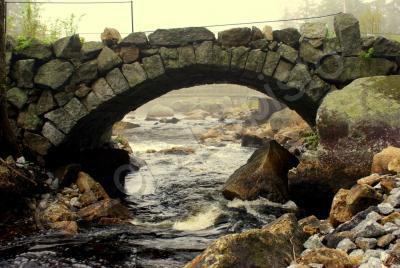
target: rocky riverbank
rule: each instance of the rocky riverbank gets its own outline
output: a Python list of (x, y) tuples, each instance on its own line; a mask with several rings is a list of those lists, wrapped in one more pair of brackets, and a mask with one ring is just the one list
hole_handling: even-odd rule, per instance
[(375, 173), (367, 177), (360, 178), (350, 190), (343, 189), (339, 190), (332, 202), (329, 218), (321, 220), (314, 216), (310, 216), (297, 221), (294, 215), (288, 214), (278, 219), (274, 222), (260, 229), (250, 230), (240, 234), (228, 235), (217, 240), (200, 255), (185, 267), (284, 267), (288, 266), (292, 268), (321, 267), (360, 267), (364, 268), (377, 267), (397, 267), (400, 263), (400, 176), (392, 174), (400, 171), (398, 164), (400, 157), (399, 149), (391, 148), (385, 150), (374, 157), (373, 170), (379, 167), (383, 170), (392, 173), (380, 175)]

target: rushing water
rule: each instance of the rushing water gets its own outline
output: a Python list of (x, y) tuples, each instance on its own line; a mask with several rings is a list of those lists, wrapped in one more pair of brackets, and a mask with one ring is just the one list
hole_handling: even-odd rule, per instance
[[(176, 124), (161, 123), (136, 119), (131, 121), (140, 124), (138, 128), (127, 130), (126, 134), (136, 155), (145, 161), (146, 165), (126, 178), (126, 203), (133, 212), (134, 218), (131, 226), (93, 227), (81, 228), (79, 234), (73, 237), (68, 237), (49, 231), (44, 231), (33, 236), (19, 238), (5, 245), (0, 246), (0, 266), (15, 267), (181, 267), (196, 256), (213, 241), (222, 235), (264, 225), (282, 213), (282, 208), (263, 199), (247, 202), (237, 200), (231, 201), (225, 200), (221, 194), (221, 187), (232, 172), (245, 163), (255, 149), (241, 147), (239, 142), (226, 142), (209, 146), (198, 143), (196, 135), (204, 132), (209, 128), (220, 124), (216, 119), (197, 121), (182, 120)], [(148, 152), (152, 150), (168, 149), (175, 146), (181, 146), (193, 148), (196, 153), (188, 155), (176, 155)], [(293, 208), (289, 203), (286, 207)]]

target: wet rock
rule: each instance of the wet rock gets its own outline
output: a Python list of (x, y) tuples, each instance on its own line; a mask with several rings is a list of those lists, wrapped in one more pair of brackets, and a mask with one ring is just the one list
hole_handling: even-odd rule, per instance
[(198, 43), (205, 41), (213, 41), (215, 38), (213, 33), (207, 29), (202, 27), (190, 27), (188, 28), (164, 29), (159, 29), (154, 32), (148, 36), (150, 44), (154, 46), (164, 46), (168, 47), (173, 46), (181, 46), (197, 42)]
[(104, 47), (104, 45), (100, 42), (91, 41), (83, 44), (81, 50), (82, 59), (85, 60), (91, 60), (97, 58), (97, 57), (100, 53)]
[(9, 89), (6, 94), (7, 100), (9, 103), (13, 104), (16, 108), (21, 109), (22, 109), (28, 100), (28, 96), (25, 91), (19, 88), (15, 87)]
[(17, 81), (17, 86), (21, 88), (32, 88), (33, 86), (34, 70), (35, 60), (31, 59), (27, 59), (29, 60), (20, 60), (15, 63), (14, 68), (14, 75)]
[(262, 196), (272, 201), (284, 203), (288, 200), (287, 179), (287, 171), (298, 164), (298, 160), (275, 141), (270, 141), (267, 145), (259, 149), (251, 156), (246, 165), (243, 166), (234, 172), (225, 184), (223, 190), (223, 194), (227, 199), (239, 198), (243, 200), (252, 200)]
[(50, 224), (50, 227), (61, 232), (66, 235), (73, 235), (78, 233), (78, 226), (76, 222), (77, 221), (59, 221)]
[(294, 216), (290, 214), (286, 214), (272, 223), (261, 229), (254, 229), (238, 234), (227, 235), (218, 239), (205, 250), (202, 254), (198, 256), (184, 267), (189, 268), (195, 268), (218, 267), (225, 268), (254, 267), (287, 267), (293, 260), (293, 253), (298, 256), (302, 249), (302, 245), (305, 239), (303, 234), (300, 229)]
[(46, 62), (50, 60), (52, 57), (52, 52), (49, 46), (43, 44), (36, 40), (34, 40), (30, 45), (17, 52), (17, 54), (24, 58), (30, 59), (34, 59), (42, 62)]
[[(396, 180), (396, 179), (389, 177), (382, 177), (380, 183), (381, 189), (382, 189), (384, 193), (389, 193), (394, 189), (396, 188), (398, 184)], [(390, 168), (390, 163), (392, 163), (391, 161), (389, 164), (389, 170)]]
[(123, 220), (127, 220), (131, 218), (130, 211), (117, 200), (113, 199), (105, 199), (83, 208), (79, 210), (77, 214), (82, 220), (86, 221), (90, 221), (90, 222), (98, 220), (105, 217), (108, 218), (117, 218)]
[(61, 188), (62, 187), (66, 187), (71, 186), (71, 184), (76, 182), (78, 175), (82, 168), (79, 164), (68, 164), (57, 168), (54, 173), (55, 177), (57, 177), (60, 181)]
[(349, 257), (344, 251), (335, 249), (325, 248), (320, 248), (309, 251), (304, 254), (298, 259), (297, 258), (297, 263), (304, 265), (309, 265), (314, 263), (323, 265), (323, 267), (330, 268), (334, 268), (338, 267), (347, 268), (353, 267)]
[(375, 155), (374, 154), (371, 170), (372, 173), (385, 174), (389, 174), (393, 172), (389, 169), (389, 164), (396, 159), (400, 159), (400, 148), (392, 147), (394, 146), (389, 146), (380, 152)]
[(102, 74), (104, 74), (118, 66), (122, 65), (122, 60), (114, 51), (107, 47), (104, 47), (100, 53), (97, 59), (98, 65), (98, 71)]
[(146, 34), (143, 32), (135, 32), (130, 34), (126, 37), (120, 42), (120, 46), (125, 47), (131, 47), (135, 46), (136, 47), (143, 48), (148, 46), (148, 42)]
[(320, 223), (319, 219), (312, 215), (312, 216), (307, 217), (298, 221), (298, 222), (304, 233), (311, 236), (316, 234), (320, 232), (321, 223)]
[(243, 28), (235, 28), (223, 31), (218, 33), (218, 42), (223, 45), (221, 46), (230, 47), (246, 46), (251, 40), (252, 38), (252, 30), (249, 28), (245, 27)]
[(120, 34), (119, 31), (113, 28), (105, 28), (102, 34), (101, 33), (101, 38), (102, 42), (104, 45), (112, 48), (116, 46), (121, 40), (122, 39)]
[(353, 215), (368, 208), (368, 207), (373, 206), (379, 204), (382, 200), (383, 199), (381, 194), (376, 191), (373, 187), (363, 184), (365, 185), (356, 185), (350, 189), (350, 190), (346, 198), (346, 202)]
[(102, 186), (86, 173), (84, 172), (78, 172), (78, 177), (76, 181), (76, 185), (78, 186), (80, 192), (82, 193), (86, 193), (90, 192), (94, 194), (97, 199), (97, 200), (104, 199), (109, 199), (109, 197)]
[(361, 36), (359, 23), (357, 19), (351, 14), (342, 13), (334, 17), (334, 26), (336, 35), (338, 38), (341, 45), (342, 50), (343, 54), (347, 56), (352, 55), (358, 55), (361, 50)]
[(71, 63), (55, 59), (41, 66), (38, 71), (34, 79), (35, 83), (41, 86), (55, 90), (56, 90), (63, 86), (68, 80), (71, 76), (73, 72), (74, 68)]
[(79, 58), (81, 54), (81, 50), (82, 46), (80, 38), (78, 34), (62, 38), (56, 41), (53, 45), (53, 49), (55, 54), (57, 58), (66, 59)]
[(329, 215), (329, 219), (332, 225), (335, 227), (351, 219), (353, 215), (353, 214), (350, 209), (347, 205), (346, 199), (347, 199), (349, 192), (349, 190), (344, 189), (340, 189), (333, 198), (332, 205)]
[(64, 204), (60, 202), (56, 202), (54, 203), (53, 203), (43, 211), (41, 212), (40, 216), (39, 216), (43, 224), (51, 224), (62, 221), (74, 221), (77, 219), (77, 215), (73, 212)]
[(281, 42), (285, 44), (294, 48), (297, 48), (299, 44), (299, 40), (301, 36), (301, 35), (297, 29), (293, 28), (288, 28), (286, 29), (273, 31), (273, 37), (274, 41)]

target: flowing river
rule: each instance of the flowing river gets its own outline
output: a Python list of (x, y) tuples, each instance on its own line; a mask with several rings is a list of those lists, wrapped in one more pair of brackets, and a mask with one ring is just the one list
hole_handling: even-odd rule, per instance
[[(255, 149), (241, 147), (240, 142), (229, 141), (211, 145), (200, 144), (196, 137), (210, 128), (221, 124), (217, 119), (197, 120), (181, 120), (175, 124), (126, 118), (140, 127), (124, 131), (136, 155), (147, 163), (140, 170), (129, 175), (126, 179), (125, 191), (128, 195), (125, 202), (135, 216), (130, 226), (114, 226), (110, 227), (90, 226), (81, 229), (78, 235), (70, 237), (45, 230), (32, 236), (18, 238), (14, 241), (0, 245), (0, 267), (180, 267), (196, 256), (214, 240), (223, 235), (265, 225), (283, 213), (285, 209), (294, 209), (294, 204), (289, 203), (281, 207), (264, 199), (247, 202), (237, 200), (229, 201), (223, 198), (221, 191), (222, 185), (235, 170), (245, 163)], [(193, 154), (184, 155), (166, 154), (153, 152), (178, 146), (189, 147), (195, 150)]]

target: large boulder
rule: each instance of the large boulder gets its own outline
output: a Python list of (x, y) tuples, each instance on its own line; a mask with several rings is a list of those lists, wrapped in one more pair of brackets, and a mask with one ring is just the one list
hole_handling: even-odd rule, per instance
[(356, 80), (342, 90), (332, 92), (325, 97), (317, 113), (317, 127), (320, 138), (320, 143), (327, 152), (327, 157), (330, 161), (337, 162), (347, 163), (347, 166), (358, 166), (364, 172), (357, 177), (362, 177), (369, 174), (373, 155), (390, 145), (395, 146), (400, 146), (400, 139), (398, 135), (400, 128), (400, 76), (395, 76), (381, 76), (364, 78)]
[(358, 55), (361, 51), (361, 42), (362, 44), (361, 37), (360, 28), (358, 20), (351, 14), (342, 13), (334, 16), (334, 26), (336, 35), (339, 39), (340, 45), (341, 43), (342, 52), (345, 56), (354, 55)]
[(205, 268), (209, 267), (220, 268), (233, 268), (252, 267), (257, 268), (288, 267), (293, 260), (294, 256), (299, 255), (303, 248), (302, 244), (305, 240), (305, 236), (297, 222), (295, 216), (291, 214), (287, 214), (261, 229), (252, 229), (239, 234), (228, 235), (220, 238), (210, 245), (202, 254), (198, 256), (191, 262), (186, 265), (185, 268)]
[(213, 41), (215, 38), (214, 34), (209, 30), (205, 28), (201, 27), (191, 27), (187, 28), (163, 29), (158, 29), (153, 33), (149, 35), (149, 41), (151, 45), (156, 46), (167, 46), (165, 47), (174, 46), (182, 46), (188, 44), (195, 43), (199, 43), (205, 41)]
[(297, 158), (292, 155), (275, 141), (272, 140), (263, 147), (257, 150), (250, 158), (246, 164), (233, 173), (226, 183), (223, 189), (223, 195), (229, 199), (238, 198), (244, 200), (253, 200), (262, 197), (268, 198), (271, 201), (283, 203), (288, 201), (287, 174), (289, 169), (295, 167), (298, 163)]
[(71, 76), (73, 72), (74, 68), (72, 64), (66, 61), (55, 59), (41, 66), (38, 71), (34, 79), (35, 83), (41, 86), (55, 90), (59, 89), (59, 88), (65, 84)]

